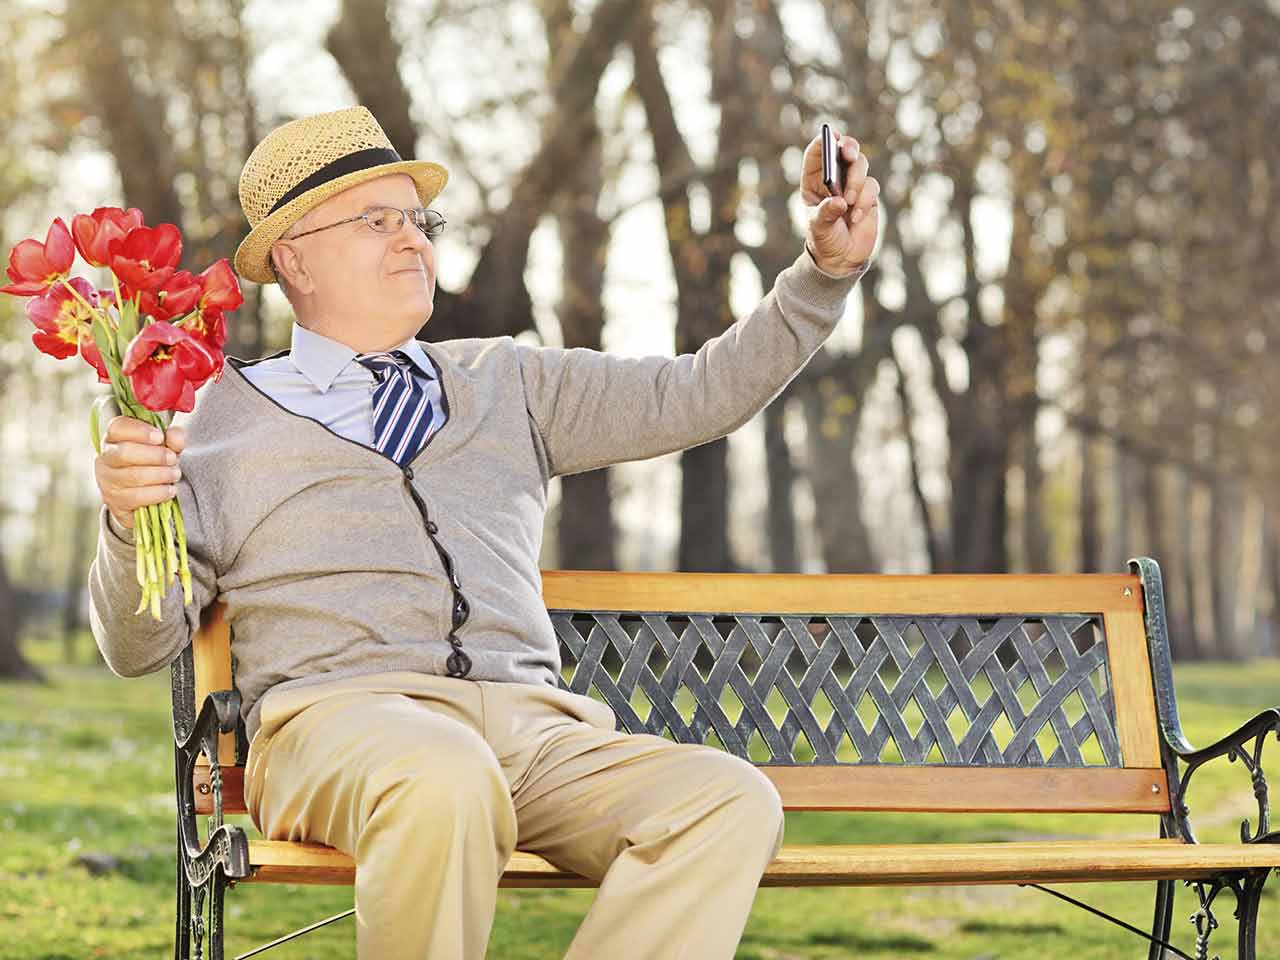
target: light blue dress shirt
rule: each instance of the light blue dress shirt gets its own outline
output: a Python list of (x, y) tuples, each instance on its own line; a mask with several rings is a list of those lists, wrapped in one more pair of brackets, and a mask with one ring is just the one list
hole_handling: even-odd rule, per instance
[[(377, 383), (373, 373), (356, 359), (360, 354), (350, 347), (302, 327), (295, 321), (292, 327), (290, 352), (286, 355), (268, 358), (239, 369), (252, 385), (290, 411), (319, 422), (335, 433), (366, 446), (373, 446), (373, 393)], [(394, 348), (407, 354), (422, 377), (431, 401), (433, 420), (427, 434), (428, 440), (447, 420), (440, 383), (433, 364), (417, 340), (411, 338)]]

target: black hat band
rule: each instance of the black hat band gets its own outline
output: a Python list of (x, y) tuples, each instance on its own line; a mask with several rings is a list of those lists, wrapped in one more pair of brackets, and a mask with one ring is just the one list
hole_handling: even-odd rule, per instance
[(401, 162), (401, 157), (394, 149), (387, 147), (360, 150), (339, 158), (317, 170), (296, 185), (282, 196), (269, 210), (268, 216), (303, 194), (319, 186), (348, 174), (382, 165)]

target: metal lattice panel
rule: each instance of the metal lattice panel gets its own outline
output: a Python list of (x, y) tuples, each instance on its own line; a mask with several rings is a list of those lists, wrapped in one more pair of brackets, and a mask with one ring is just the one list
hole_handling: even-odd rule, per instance
[(758, 615), (550, 611), (565, 663), (564, 687), (578, 693), (598, 692), (612, 707), (623, 730), (669, 736), (678, 742), (713, 743), (756, 763), (919, 763), (1028, 766), (1121, 766), (1102, 620), (1096, 616), (1009, 616), (1004, 618)]

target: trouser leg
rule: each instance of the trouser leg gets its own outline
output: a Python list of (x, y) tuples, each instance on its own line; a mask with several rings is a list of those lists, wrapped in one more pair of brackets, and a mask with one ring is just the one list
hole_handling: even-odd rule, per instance
[(254, 747), (249, 772), (250, 810), (266, 838), (324, 843), (350, 854), (356, 861), (357, 954), (363, 960), (446, 958), (483, 959), (495, 909), (497, 884), (516, 842), (516, 822), (507, 782), (489, 746), (473, 726), (466, 706), (436, 703), (430, 708), (410, 697), (385, 693), (356, 693), (323, 699), (304, 708)]
[[(779, 796), (770, 781), (751, 764), (711, 747), (676, 744), (661, 737), (615, 733), (603, 707), (586, 723), (546, 710), (547, 702), (568, 701), (572, 696), (556, 690), (483, 684), (489, 740), (515, 786), (514, 800), (519, 828), (518, 848), (539, 853), (557, 865), (600, 881), (598, 894), (570, 947), (566, 960), (718, 960), (732, 959), (747, 920), (760, 877), (782, 842), (783, 818)], [(511, 713), (518, 736), (503, 739), (501, 722), (492, 718), (500, 708)]]

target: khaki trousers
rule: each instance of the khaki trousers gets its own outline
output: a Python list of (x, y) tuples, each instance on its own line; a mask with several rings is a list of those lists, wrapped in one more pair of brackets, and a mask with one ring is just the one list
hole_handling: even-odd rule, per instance
[(598, 881), (598, 894), (568, 949), (568, 960), (729, 960), (740, 940), (760, 877), (783, 841), (781, 800), (769, 780), (751, 764), (713, 747), (676, 744), (661, 737), (616, 733), (612, 711), (597, 700), (542, 685), (475, 681), (396, 671), (267, 694), (247, 762), (245, 799), (255, 824), (267, 838), (328, 844), (354, 857), (357, 948), (359, 960), (475, 960), (484, 956), (496, 905), (497, 885), (513, 849), (536, 852), (558, 866)]

